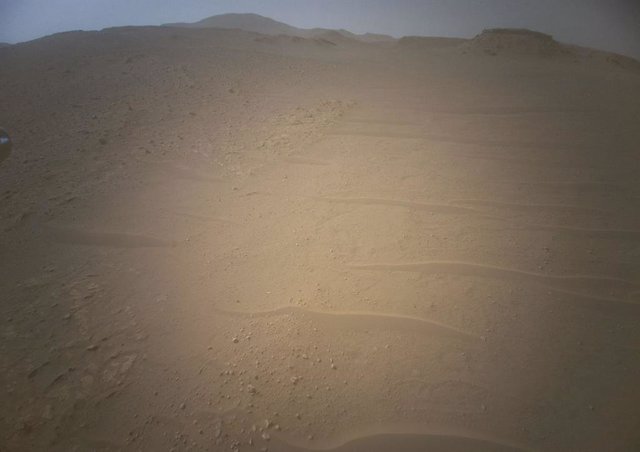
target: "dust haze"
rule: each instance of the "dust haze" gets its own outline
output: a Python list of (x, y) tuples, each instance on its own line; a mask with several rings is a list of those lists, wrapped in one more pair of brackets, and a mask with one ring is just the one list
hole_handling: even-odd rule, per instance
[(396, 38), (381, 30), (301, 28), (253, 14), (215, 16), (194, 21), (62, 33), (0, 48), (0, 124), (13, 143), (0, 164), (0, 451), (492, 451), (632, 451), (640, 449), (640, 209), (640, 63), (630, 57), (570, 44), (543, 32), (511, 27), (486, 29), (470, 39), (414, 36)]

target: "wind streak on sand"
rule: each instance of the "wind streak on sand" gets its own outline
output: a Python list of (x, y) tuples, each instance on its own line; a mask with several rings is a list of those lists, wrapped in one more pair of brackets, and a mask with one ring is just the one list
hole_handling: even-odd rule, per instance
[(50, 235), (52, 240), (56, 242), (73, 245), (90, 246), (117, 248), (140, 248), (171, 247), (176, 246), (176, 242), (163, 240), (151, 236), (121, 232), (91, 231), (83, 229), (57, 226), (49, 226), (45, 229)]
[(368, 205), (380, 205), (395, 206), (437, 213), (450, 214), (478, 214), (482, 212), (470, 207), (458, 206), (444, 204), (432, 204), (401, 200), (386, 199), (382, 198), (360, 197), (349, 198), (327, 197), (314, 197), (315, 200), (333, 203)]
[(467, 340), (480, 338), (468, 332), (457, 328), (427, 319), (405, 315), (352, 311), (316, 311), (294, 306), (284, 306), (272, 310), (260, 311), (239, 311), (216, 308), (217, 311), (226, 315), (241, 316), (251, 318), (287, 315), (307, 317), (324, 326), (333, 328), (366, 329), (396, 329), (421, 333), (429, 332), (446, 337)]
[(358, 270), (385, 271), (391, 272), (444, 273), (466, 276), (501, 279), (506, 280), (518, 280), (538, 284), (558, 291), (563, 293), (601, 301), (637, 304), (633, 302), (612, 298), (601, 297), (592, 293), (583, 293), (574, 291), (576, 284), (579, 288), (592, 289), (599, 288), (608, 290), (614, 287), (619, 288), (626, 288), (630, 295), (634, 289), (640, 287), (640, 282), (635, 282), (619, 278), (601, 276), (583, 275), (560, 276), (550, 275), (488, 265), (463, 262), (448, 261), (432, 262), (404, 263), (388, 264), (383, 263), (375, 264), (352, 264), (347, 267)]
[(469, 432), (458, 429), (444, 428), (432, 431), (425, 431), (424, 427), (417, 425), (396, 425), (382, 427), (380, 426), (347, 438), (313, 446), (288, 441), (279, 434), (275, 438), (279, 445), (278, 451), (289, 452), (321, 451), (330, 452), (382, 452), (395, 451), (412, 452), (435, 451), (460, 452), (534, 452), (531, 448), (488, 435)]

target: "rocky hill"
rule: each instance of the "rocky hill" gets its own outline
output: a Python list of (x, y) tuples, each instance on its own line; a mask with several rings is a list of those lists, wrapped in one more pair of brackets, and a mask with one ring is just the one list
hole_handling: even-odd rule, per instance
[(463, 45), (464, 50), (473, 53), (478, 52), (492, 55), (505, 54), (543, 55), (548, 56), (566, 53), (567, 49), (550, 35), (525, 29), (499, 28), (494, 29), (487, 29)]
[(209, 17), (194, 23), (174, 23), (164, 24), (164, 26), (188, 28), (217, 28), (236, 29), (268, 35), (284, 35), (315, 39), (316, 38), (326, 39), (327, 34), (338, 35), (339, 38), (350, 38), (366, 42), (373, 42), (394, 41), (393, 37), (381, 34), (366, 33), (361, 35), (350, 32), (346, 30), (331, 30), (323, 28), (303, 29), (299, 28), (256, 14), (237, 14), (226, 14)]

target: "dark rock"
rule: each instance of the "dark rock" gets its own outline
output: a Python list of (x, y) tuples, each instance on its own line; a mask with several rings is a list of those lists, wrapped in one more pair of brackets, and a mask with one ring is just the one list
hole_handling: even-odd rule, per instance
[(0, 128), (0, 162), (1, 162), (8, 158), (11, 153), (12, 147), (12, 142), (10, 137), (5, 130)]

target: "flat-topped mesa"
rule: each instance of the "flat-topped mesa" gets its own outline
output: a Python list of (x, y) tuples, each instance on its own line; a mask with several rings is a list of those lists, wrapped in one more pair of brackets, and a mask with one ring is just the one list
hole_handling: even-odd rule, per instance
[(519, 55), (536, 55), (549, 56), (568, 53), (566, 48), (561, 44), (554, 40), (552, 36), (547, 34), (526, 29), (495, 28), (493, 29), (486, 29), (481, 33), (463, 45), (463, 50), (471, 52), (481, 52), (492, 55), (504, 54)]

